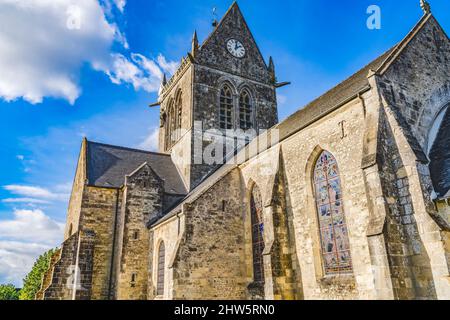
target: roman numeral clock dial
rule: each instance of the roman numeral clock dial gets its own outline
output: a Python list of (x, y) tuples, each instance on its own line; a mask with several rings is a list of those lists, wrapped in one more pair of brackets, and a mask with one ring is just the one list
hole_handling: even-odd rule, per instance
[(231, 55), (232, 55), (237, 58), (242, 58), (245, 56), (246, 52), (245, 48), (241, 42), (235, 39), (229, 39), (227, 43), (227, 49)]

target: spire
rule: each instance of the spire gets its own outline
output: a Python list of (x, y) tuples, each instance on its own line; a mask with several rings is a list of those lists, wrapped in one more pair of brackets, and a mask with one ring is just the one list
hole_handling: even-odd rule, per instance
[(268, 69), (271, 79), (271, 80), (274, 84), (276, 82), (275, 71), (275, 67), (272, 56), (270, 56), (269, 61)]
[(192, 42), (192, 50), (191, 52), (193, 57), (196, 57), (197, 51), (199, 47), (198, 36), (197, 38), (197, 33), (195, 30), (193, 35)]
[(426, 15), (429, 14), (431, 14), (431, 7), (427, 0), (420, 0), (420, 4), (422, 9)]
[(167, 74), (163, 73), (163, 78), (161, 83), (160, 88), (158, 92), (159, 97), (163, 91), (164, 88), (167, 83), (167, 80), (166, 75)]

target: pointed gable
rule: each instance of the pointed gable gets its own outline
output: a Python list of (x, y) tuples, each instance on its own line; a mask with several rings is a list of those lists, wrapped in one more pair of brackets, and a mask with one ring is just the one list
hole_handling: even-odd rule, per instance
[(446, 96), (445, 89), (449, 84), (448, 70), (450, 70), (450, 41), (442, 28), (432, 14), (425, 14), (407, 36), (399, 44), (377, 71), (380, 91), (386, 102), (392, 108), (396, 120), (401, 126), (406, 137), (418, 160), (424, 163), (429, 162), (426, 155), (428, 131), (437, 111), (441, 109), (448, 101)]
[[(242, 76), (257, 81), (265, 83), (269, 83), (270, 79), (267, 66), (261, 53), (236, 1), (229, 9), (223, 18), (215, 29), (205, 41), (199, 50), (196, 59), (199, 64)], [(233, 56), (227, 51), (227, 42), (231, 39), (235, 39), (239, 41), (244, 45), (246, 52), (245, 56), (240, 59)]]

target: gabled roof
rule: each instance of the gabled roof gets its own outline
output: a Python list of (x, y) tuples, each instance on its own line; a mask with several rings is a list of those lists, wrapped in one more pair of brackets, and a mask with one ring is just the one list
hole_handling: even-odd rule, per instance
[(427, 14), (421, 17), (421, 18), (403, 40), (350, 77), (339, 84), (289, 117), (278, 125), (279, 132), (281, 140), (302, 129), (327, 114), (335, 110), (347, 102), (357, 97), (360, 92), (370, 89), (368, 78), (369, 72), (374, 72), (378, 75), (383, 75), (396, 60), (403, 51), (425, 25), (432, 19), (437, 22), (434, 18), (432, 14)]
[(256, 48), (259, 55), (266, 67), (267, 67), (267, 65), (256, 41), (253, 35), (237, 2), (238, 1), (234, 1), (230, 7), (228, 9), (218, 24), (215, 28), (208, 36), (205, 40), (200, 46), (199, 50), (200, 50), (208, 44), (208, 43), (220, 29), (225, 21), (226, 21), (229, 15), (234, 11), (236, 11), (240, 19), (241, 19), (245, 26), (253, 43)]
[(280, 140), (287, 138), (287, 137), (314, 122), (323, 116), (333, 111), (338, 108), (350, 99), (356, 98), (359, 93), (370, 88), (367, 76), (371, 70), (376, 70), (390, 55), (396, 48), (396, 45), (389, 50), (374, 60), (356, 73), (298, 111), (293, 114), (275, 127), (279, 129)]
[(173, 194), (186, 194), (187, 191), (180, 175), (174, 163), (169, 155), (150, 152), (93, 142), (87, 141), (86, 156), (88, 185), (102, 187), (119, 188), (124, 185), (125, 176), (131, 174), (137, 169), (146, 162), (152, 169), (164, 182), (165, 192)]

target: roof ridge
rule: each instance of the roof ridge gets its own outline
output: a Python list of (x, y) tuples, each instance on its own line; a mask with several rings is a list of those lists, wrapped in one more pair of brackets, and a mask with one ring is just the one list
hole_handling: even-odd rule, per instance
[(334, 90), (338, 87), (353, 79), (354, 77), (369, 67), (377, 61), (393, 50), (398, 46), (398, 43), (397, 43), (389, 49), (384, 52), (359, 69), (343, 80), (339, 82), (326, 91), (322, 94), (304, 105), (301, 109), (299, 109), (288, 117), (283, 121), (276, 125), (277, 126), (281, 125), (284, 122), (288, 119), (296, 115), (296, 113), (306, 108), (312, 104), (318, 101)]
[(88, 143), (89, 144), (93, 144), (102, 146), (111, 147), (116, 149), (120, 149), (125, 150), (138, 152), (143, 153), (170, 157), (170, 154), (161, 153), (150, 151), (143, 150), (135, 148), (126, 147), (109, 144), (92, 141), (86, 140)]
[(407, 34), (397, 45), (397, 47), (390, 54), (382, 64), (374, 71), (379, 75), (383, 75), (395, 60), (408, 45), (415, 37), (420, 30), (424, 27), (426, 23), (433, 15), (430, 13), (422, 16), (421, 18)]
[(246, 28), (250, 34), (251, 37), (259, 54), (261, 57), (264, 64), (266, 68), (268, 67), (265, 59), (254, 36), (252, 31), (249, 26), (244, 15), (237, 2), (238, 1), (234, 1), (222, 17), (217, 25), (212, 32), (210, 32), (206, 39), (205, 39), (199, 47), (200, 51), (208, 42), (213, 36), (217, 30), (221, 27), (226, 18), (230, 13), (233, 8), (236, 8), (241, 16)]
[(220, 20), (217, 25), (212, 32), (210, 32), (206, 39), (205, 39), (199, 47), (199, 50), (206, 44), (216, 31), (221, 25), (225, 19), (225, 18), (229, 13), (231, 10), (235, 5), (238, 6), (236, 1), (233, 2), (233, 3), (227, 10)]

